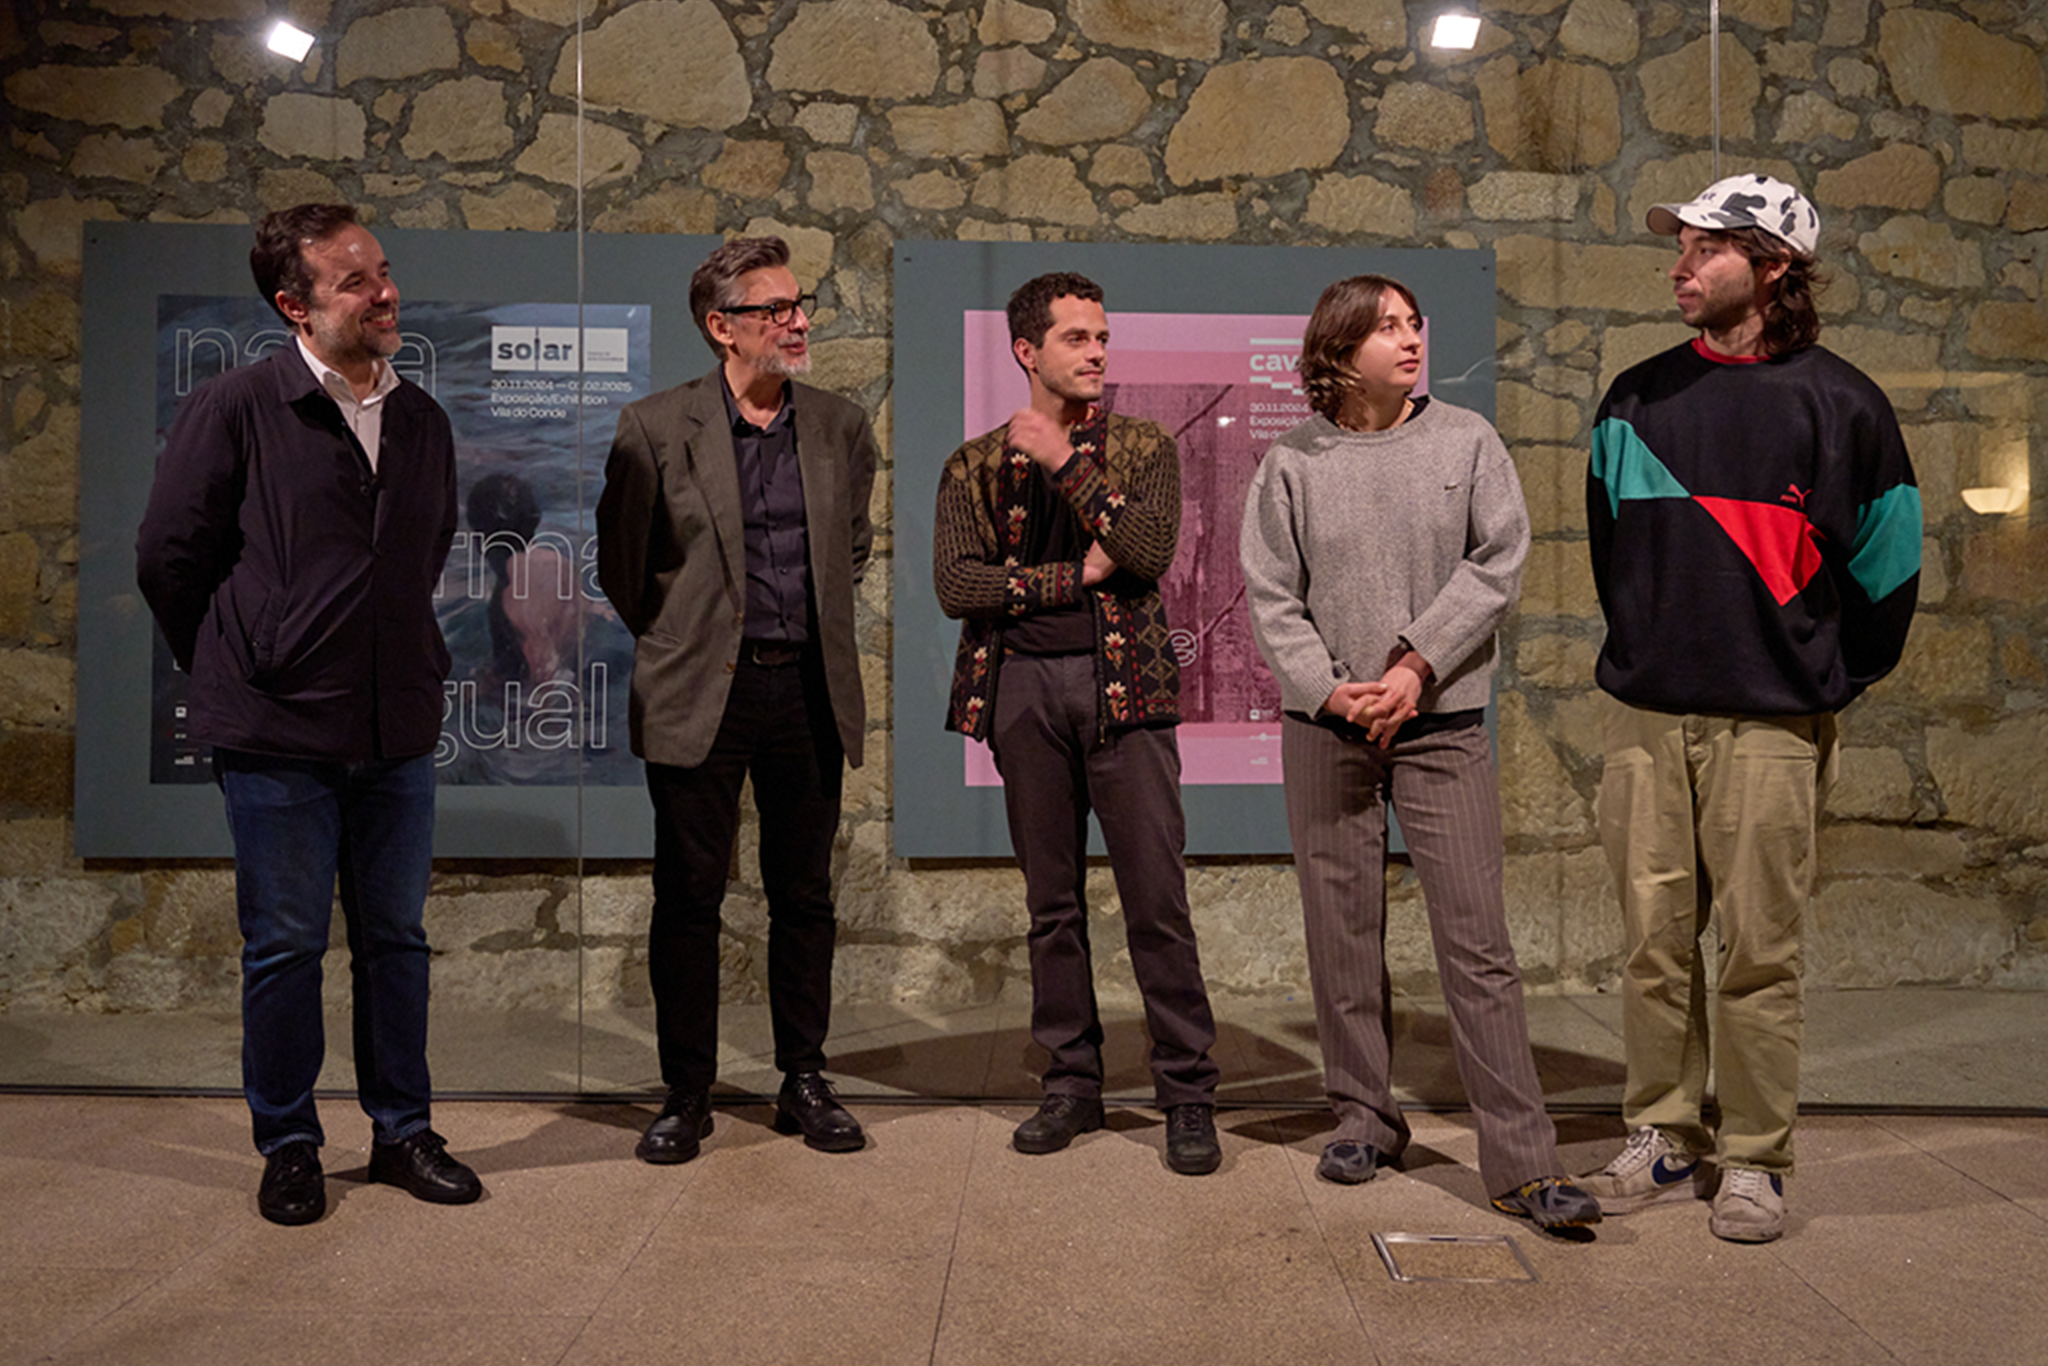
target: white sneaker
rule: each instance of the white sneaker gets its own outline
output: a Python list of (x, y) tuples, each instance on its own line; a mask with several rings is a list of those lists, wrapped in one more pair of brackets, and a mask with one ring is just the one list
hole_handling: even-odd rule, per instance
[(1606, 1214), (1625, 1214), (1655, 1203), (1694, 1196), (1699, 1164), (1696, 1158), (1680, 1153), (1661, 1131), (1652, 1126), (1642, 1126), (1632, 1134), (1623, 1150), (1600, 1171), (1578, 1178), (1578, 1184), (1597, 1199)]
[(1714, 1235), (1728, 1241), (1751, 1243), (1768, 1242), (1781, 1236), (1784, 1230), (1785, 1210), (1781, 1177), (1752, 1167), (1724, 1170), (1720, 1188), (1713, 1201), (1708, 1227)]

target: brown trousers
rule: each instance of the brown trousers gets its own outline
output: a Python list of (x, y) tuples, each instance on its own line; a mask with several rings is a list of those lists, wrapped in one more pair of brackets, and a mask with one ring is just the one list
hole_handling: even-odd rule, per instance
[(1498, 785), (1489, 736), (1483, 724), (1401, 737), (1389, 749), (1365, 740), (1357, 727), (1335, 730), (1288, 715), (1282, 726), (1287, 811), (1304, 911), (1309, 966), (1328, 1096), (1339, 1121), (1334, 1139), (1362, 1141), (1394, 1157), (1406, 1146), (1410, 1132), (1391, 1087), (1391, 999), (1385, 956), (1386, 806), (1392, 801), (1423, 889), (1459, 1076), (1477, 1121), (1481, 1177), (1495, 1196), (1561, 1171), (1530, 1048), (1519, 973), (1506, 924)]

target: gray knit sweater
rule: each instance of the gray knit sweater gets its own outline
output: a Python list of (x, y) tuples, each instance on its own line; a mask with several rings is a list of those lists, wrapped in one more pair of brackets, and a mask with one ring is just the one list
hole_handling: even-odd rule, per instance
[(1337, 683), (1377, 680), (1406, 645), (1430, 663), (1435, 675), (1420, 697), (1420, 712), (1462, 711), (1487, 705), (1496, 652), (1495, 632), (1515, 602), (1531, 535), (1517, 472), (1495, 429), (1477, 414), (1433, 399), (1420, 413), (1387, 432), (1364, 434), (1346, 431), (1318, 414), (1271, 445), (1249, 486), (1239, 549), (1258, 647), (1280, 683), (1284, 708), (1314, 716)]

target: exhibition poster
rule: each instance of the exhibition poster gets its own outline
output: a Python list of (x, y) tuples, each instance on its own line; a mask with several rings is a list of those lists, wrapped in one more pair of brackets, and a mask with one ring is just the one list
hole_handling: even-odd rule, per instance
[[(580, 515), (601, 489), (603, 456), (623, 405), (650, 393), (650, 307), (643, 304), (585, 304), (576, 304), (408, 302), (401, 309), (402, 344), (393, 367), (436, 398), (451, 418), (457, 450), (459, 524), (437, 594), (437, 613), (452, 656), (436, 762), (443, 785), (638, 786), (642, 775), (625, 735), (633, 642), (597, 587), (595, 534)], [(158, 296), (156, 419), (159, 446), (184, 399), (206, 380), (292, 342), (287, 325), (254, 296)], [(157, 632), (153, 649), (150, 781), (161, 785), (211, 782), (209, 747), (188, 742), (184, 726), (186, 680)]]

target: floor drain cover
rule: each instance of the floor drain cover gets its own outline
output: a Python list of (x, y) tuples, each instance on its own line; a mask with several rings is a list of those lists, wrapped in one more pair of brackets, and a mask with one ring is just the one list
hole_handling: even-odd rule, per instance
[(1478, 1282), (1537, 1281), (1538, 1275), (1510, 1235), (1438, 1235), (1407, 1233), (1373, 1233), (1372, 1241), (1393, 1280), (1404, 1282), (1442, 1281)]

